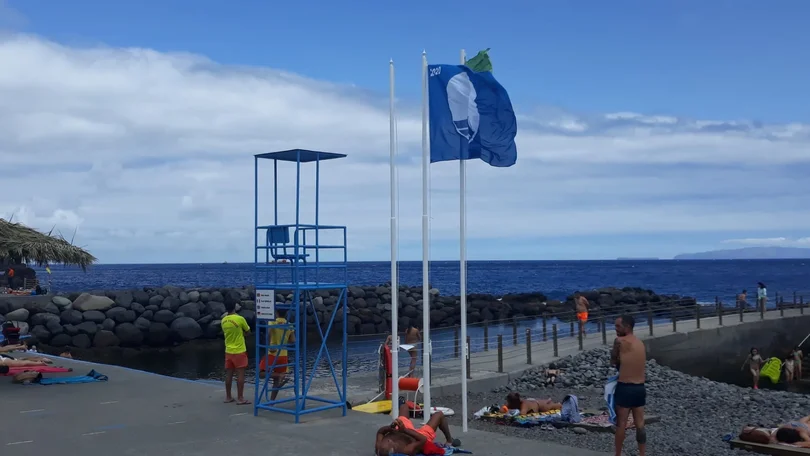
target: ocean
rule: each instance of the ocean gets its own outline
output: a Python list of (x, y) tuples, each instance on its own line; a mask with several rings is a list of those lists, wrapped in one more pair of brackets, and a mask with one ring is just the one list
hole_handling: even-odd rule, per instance
[[(468, 263), (468, 289), (470, 293), (487, 293), (496, 295), (536, 291), (544, 292), (550, 299), (563, 299), (574, 291), (608, 287), (643, 287), (661, 294), (676, 294), (694, 297), (700, 302), (713, 304), (716, 296), (732, 306), (736, 294), (745, 289), (754, 297), (757, 281), (765, 282), (772, 298), (777, 292), (791, 299), (794, 292), (810, 291), (810, 260), (627, 260), (623, 261), (473, 261)], [(253, 264), (154, 264), (150, 265), (95, 265), (84, 272), (76, 268), (52, 267), (51, 287), (55, 291), (72, 291), (138, 288), (170, 284), (182, 287), (234, 287), (251, 284), (253, 277)], [(150, 351), (126, 355), (103, 355), (87, 360), (116, 364), (172, 376), (194, 379), (223, 379), (221, 346), (195, 349)], [(351, 337), (348, 344), (350, 373), (372, 372), (377, 370), (377, 349), (385, 337)], [(390, 262), (356, 262), (349, 265), (349, 282), (353, 285), (377, 285), (390, 281)], [(430, 264), (430, 284), (446, 295), (457, 295), (459, 288), (459, 262), (436, 262)], [(454, 334), (452, 330), (433, 330), (434, 361), (447, 360), (454, 356)], [(401, 262), (399, 282), (411, 286), (421, 286), (421, 262)], [(483, 350), (483, 328), (469, 327), (473, 352)], [(512, 328), (491, 325), (489, 347), (495, 347), (498, 333), (511, 334)], [(520, 339), (525, 333), (525, 328), (531, 328), (537, 335), (541, 329), (539, 321), (521, 322)], [(333, 344), (329, 350), (333, 359), (339, 359), (341, 344)], [(317, 348), (311, 344), (308, 359), (311, 364)], [(317, 376), (328, 376), (328, 370), (321, 368)], [(598, 331), (597, 324), (591, 323), (587, 331)], [(569, 325), (560, 325), (562, 338)], [(402, 367), (408, 362), (401, 357)]]
[[(713, 302), (716, 296), (725, 301), (732, 300), (743, 288), (753, 293), (759, 281), (767, 284), (771, 297), (775, 291), (784, 294), (810, 290), (810, 260), (619, 260), (611, 261), (468, 261), (468, 293), (500, 294), (541, 291), (551, 299), (561, 299), (578, 290), (586, 290), (610, 286), (621, 287), (643, 287), (661, 294), (678, 294), (694, 297), (703, 302)], [(52, 267), (51, 287), (55, 291), (77, 291), (107, 289), (127, 289), (170, 284), (182, 287), (233, 287), (251, 284), (253, 279), (253, 264), (170, 264), (94, 265), (86, 272), (70, 267)], [(390, 262), (352, 262), (348, 270), (350, 285), (377, 285), (390, 281)], [(430, 283), (445, 295), (457, 295), (459, 288), (459, 262), (435, 261), (430, 263)], [(400, 262), (399, 283), (412, 286), (422, 286), (421, 262)]]

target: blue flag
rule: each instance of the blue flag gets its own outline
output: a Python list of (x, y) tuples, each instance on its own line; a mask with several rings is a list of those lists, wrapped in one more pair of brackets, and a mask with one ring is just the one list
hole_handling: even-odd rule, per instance
[(480, 158), (491, 166), (500, 167), (508, 167), (514, 165), (517, 159), (517, 150), (515, 142), (517, 131), (517, 122), (508, 93), (495, 79), (491, 72), (475, 72), (466, 66), (458, 65), (428, 65), (429, 91), (430, 157), (432, 163), (442, 161)]

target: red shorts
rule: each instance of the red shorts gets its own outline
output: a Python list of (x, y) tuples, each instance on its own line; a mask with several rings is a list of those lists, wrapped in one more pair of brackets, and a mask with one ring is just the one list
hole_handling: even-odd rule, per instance
[(579, 321), (582, 322), (587, 322), (588, 318), (588, 312), (577, 312), (576, 316)]
[(276, 366), (272, 369), (274, 373), (285, 373), (289, 370), (286, 364), (288, 364), (288, 356), (283, 356), (267, 355), (260, 363), (259, 370), (263, 372), (267, 370), (267, 366), (272, 366), (275, 359)]
[(411, 420), (407, 417), (401, 416), (397, 418), (403, 425), (406, 429), (413, 430), (416, 432), (425, 436), (428, 442), (433, 442), (436, 436), (436, 431), (427, 424), (422, 426), (418, 429), (415, 428)]
[(246, 352), (236, 354), (225, 354), (225, 369), (243, 369), (248, 367), (248, 357)]

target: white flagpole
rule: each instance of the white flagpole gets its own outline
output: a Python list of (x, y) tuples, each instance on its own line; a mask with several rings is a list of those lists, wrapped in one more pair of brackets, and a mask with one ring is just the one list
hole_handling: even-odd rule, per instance
[[(460, 303), (461, 321), (460, 319), (461, 331), (460, 335), (462, 347), (465, 347), (464, 354), (461, 358), (461, 390), (462, 402), (463, 432), (468, 432), (468, 426), (467, 371), (466, 357), (471, 356), (470, 348), (467, 344), (467, 280), (466, 257), (466, 161), (463, 156), (459, 161), (460, 177)], [(466, 62), (465, 51), (462, 49), (460, 53), (460, 62), (463, 66)]]
[(397, 148), (396, 139), (395, 104), (395, 75), (394, 62), (390, 59), (389, 66), (390, 90), (390, 181), (390, 207), (391, 269), (391, 294), (392, 314), (391, 318), (392, 336), (392, 359), (392, 406), (391, 415), (395, 418), (399, 416), (398, 407), (393, 406), (398, 401), (399, 393), (398, 380), (399, 376), (398, 357), (399, 343), (398, 336), (398, 293), (397, 260), (397, 231), (396, 194), (397, 190), (396, 173), (396, 152)]
[(429, 114), (428, 105), (428, 67), (426, 51), (422, 53), (422, 76), (423, 80), (422, 93), (422, 201), (423, 205), (422, 224), (422, 244), (423, 302), (423, 381), (424, 388), (423, 392), (424, 410), (423, 417), (425, 422), (430, 418), (431, 402), (431, 389), (430, 360), (431, 356), (430, 329), (429, 245), (429, 211), (428, 207), (429, 197), (429, 155), (428, 118)]

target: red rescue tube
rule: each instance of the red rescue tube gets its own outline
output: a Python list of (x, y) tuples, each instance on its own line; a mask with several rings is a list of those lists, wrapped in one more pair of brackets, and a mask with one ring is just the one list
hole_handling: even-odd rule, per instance
[(387, 344), (383, 344), (383, 356), (385, 367), (386, 376), (385, 391), (385, 396), (387, 400), (391, 400), (392, 394), (392, 357), (391, 348)]

